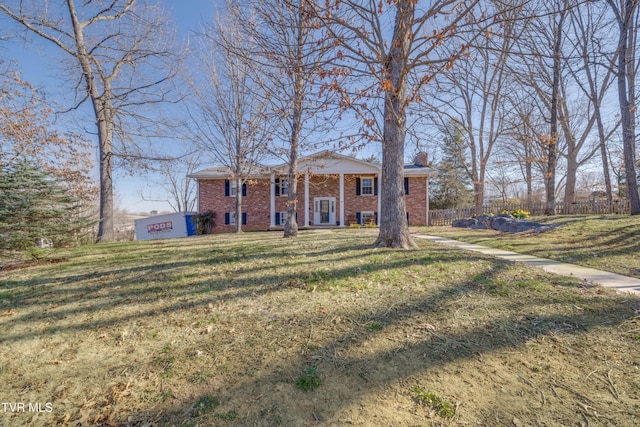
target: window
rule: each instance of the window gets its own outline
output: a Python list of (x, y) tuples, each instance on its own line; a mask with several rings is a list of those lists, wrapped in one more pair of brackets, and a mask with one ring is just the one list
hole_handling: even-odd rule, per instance
[(286, 222), (288, 218), (288, 213), (286, 212), (280, 212), (279, 217), (279, 225), (284, 225)]
[(374, 193), (374, 179), (371, 177), (366, 177), (361, 179), (361, 194), (364, 195), (373, 195)]
[(275, 178), (275, 195), (278, 196), (288, 196), (288, 179), (279, 178)]
[[(236, 219), (237, 221), (236, 213), (234, 212), (226, 212), (225, 215), (225, 225), (236, 225)], [(242, 225), (246, 225), (247, 223), (247, 216), (246, 212), (242, 212)]]
[[(237, 193), (237, 181), (235, 180), (225, 180), (225, 196), (228, 197), (235, 197)], [(242, 196), (245, 197), (247, 192), (247, 188), (246, 182), (242, 184)]]
[(286, 179), (280, 179), (279, 186), (279, 192), (280, 196), (287, 196), (288, 194), (288, 180)]
[(356, 196), (368, 195), (367, 196), (371, 195), (378, 196), (378, 177), (356, 177)]
[(229, 212), (229, 222), (226, 224), (232, 225), (236, 225), (236, 213), (234, 212)]
[(361, 218), (361, 225), (365, 225), (370, 224), (375, 225), (376, 223), (376, 216), (374, 212), (372, 211), (363, 211), (360, 216)]

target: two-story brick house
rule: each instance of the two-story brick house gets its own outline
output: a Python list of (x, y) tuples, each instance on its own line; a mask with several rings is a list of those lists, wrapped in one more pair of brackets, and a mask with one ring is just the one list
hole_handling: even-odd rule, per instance
[[(300, 159), (298, 164), (300, 173), (298, 180), (297, 211), (299, 227), (343, 227), (355, 223), (361, 224), (376, 223), (380, 209), (380, 165), (328, 151), (324, 151)], [(259, 230), (280, 229), (286, 218), (289, 185), (287, 164), (259, 167), (241, 188), (243, 199), (243, 214), (242, 221), (244, 230)], [(216, 213), (216, 225), (213, 232), (232, 232), (235, 228), (235, 195), (237, 190), (228, 167), (216, 166), (189, 175), (198, 182), (198, 212), (212, 211)], [(405, 180), (404, 187), (409, 225), (427, 225), (429, 205), (429, 177), (436, 176), (436, 171), (422, 163), (405, 165)]]

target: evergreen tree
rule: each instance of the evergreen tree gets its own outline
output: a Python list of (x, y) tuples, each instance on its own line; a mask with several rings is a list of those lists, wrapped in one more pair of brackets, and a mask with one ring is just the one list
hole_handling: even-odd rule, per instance
[(30, 250), (35, 248), (35, 239), (48, 239), (53, 243), (54, 247), (70, 243), (92, 223), (82, 214), (81, 205), (69, 194), (69, 190), (42, 171), (30, 161), (26, 159), (21, 159), (0, 169), (0, 251)]
[(454, 122), (444, 129), (444, 137), (442, 143), (442, 154), (440, 163), (437, 167), (439, 174), (431, 184), (431, 192), (430, 205), (432, 209), (446, 209), (471, 205), (473, 201), (473, 192), (466, 162), (466, 147), (461, 130)]

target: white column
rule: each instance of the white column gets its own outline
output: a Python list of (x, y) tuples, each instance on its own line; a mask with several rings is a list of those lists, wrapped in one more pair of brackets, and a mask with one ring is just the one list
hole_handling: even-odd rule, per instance
[(340, 173), (339, 175), (340, 181), (339, 179), (340, 193), (340, 227), (346, 227), (345, 212), (344, 190), (344, 173)]
[(429, 181), (429, 177), (427, 177), (426, 180), (426, 225), (429, 225)]
[(309, 225), (309, 174), (307, 170), (305, 173), (304, 189), (305, 193), (304, 206), (305, 204), (304, 221), (304, 227), (308, 227)]
[(275, 174), (272, 173), (270, 177), (270, 227), (274, 227), (276, 225), (275, 222)]

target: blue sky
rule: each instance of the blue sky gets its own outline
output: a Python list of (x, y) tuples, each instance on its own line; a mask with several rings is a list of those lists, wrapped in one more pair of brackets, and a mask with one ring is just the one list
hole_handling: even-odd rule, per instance
[[(53, 44), (44, 42), (32, 36), (27, 43), (16, 37), (3, 41), (0, 47), (0, 54), (5, 61), (15, 61), (17, 70), (21, 73), (21, 77), (45, 93), (48, 100), (66, 108), (70, 107), (70, 102), (63, 92), (69, 85), (63, 85), (64, 75), (64, 68), (59, 64), (64, 55)], [(152, 210), (164, 211), (171, 210), (167, 203), (143, 201), (140, 195), (141, 190), (147, 193), (154, 190), (156, 178), (152, 175), (132, 175), (121, 173), (115, 173), (115, 180), (116, 199), (119, 206), (133, 212), (148, 212)], [(215, 0), (161, 0), (167, 12), (171, 14), (177, 27), (180, 39), (187, 37), (192, 30), (198, 30), (201, 25), (213, 16)], [(8, 18), (0, 14), (0, 28), (4, 28), (3, 35), (16, 26)], [(93, 132), (91, 111), (87, 109), (86, 122), (83, 126), (88, 130)]]
[[(49, 102), (58, 104), (60, 110), (73, 106), (73, 96), (66, 93), (76, 83), (65, 79), (65, 69), (61, 60), (66, 60), (66, 55), (50, 42), (32, 36), (26, 43), (17, 36), (0, 44), (0, 55), (6, 60), (14, 60), (22, 78), (44, 92)], [(163, 179), (153, 175), (115, 169), (114, 177), (116, 206), (135, 213), (147, 213), (152, 210), (163, 211), (172, 211), (168, 203), (143, 200), (163, 193), (158, 182)], [(217, 0), (159, 0), (173, 19), (177, 28), (179, 38), (185, 40), (193, 31), (197, 31), (214, 16)], [(73, 125), (92, 134), (95, 130), (93, 114), (88, 103), (73, 116), (67, 119), (67, 123), (73, 120)], [(0, 28), (3, 28), (2, 34), (10, 33), (16, 28), (15, 24), (0, 13)], [(369, 148), (358, 155), (365, 157), (373, 153), (380, 157), (379, 149)], [(64, 119), (59, 122), (61, 127), (65, 126)], [(97, 152), (93, 161), (97, 164)], [(91, 135), (92, 140), (96, 140), (96, 136)], [(72, 78), (78, 78), (75, 72)], [(13, 33), (18, 33), (17, 28)]]

